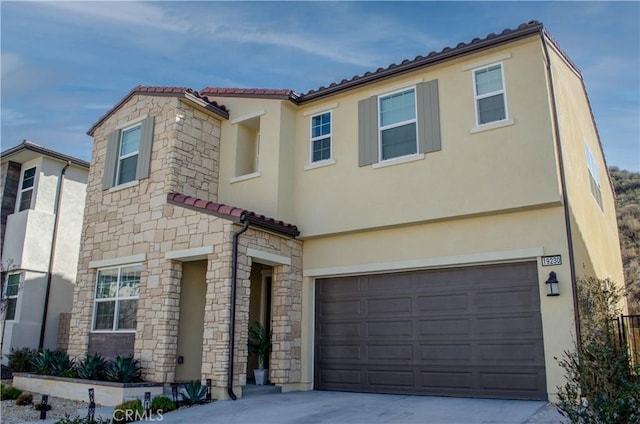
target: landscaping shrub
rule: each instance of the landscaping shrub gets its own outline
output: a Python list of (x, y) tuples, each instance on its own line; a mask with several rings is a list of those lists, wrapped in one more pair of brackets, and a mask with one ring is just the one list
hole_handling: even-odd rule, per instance
[(159, 412), (166, 413), (177, 409), (176, 405), (169, 397), (159, 396), (161, 397), (156, 397), (152, 399), (150, 408), (153, 415)]
[(189, 406), (203, 402), (207, 392), (207, 387), (202, 385), (200, 380), (194, 380), (188, 383), (184, 383), (183, 387), (183, 391), (180, 393), (181, 397), (185, 404)]
[(640, 422), (640, 381), (631, 372), (626, 347), (619, 346), (612, 320), (618, 316), (618, 305), (623, 293), (608, 279), (585, 278), (578, 280), (578, 299), (581, 329), (581, 344), (573, 351), (565, 352), (563, 358), (559, 360), (559, 365), (564, 369), (567, 382), (563, 387), (559, 387), (557, 409), (573, 423), (588, 424), (622, 424)]
[(36, 373), (42, 375), (48, 375), (66, 377), (76, 377), (74, 360), (70, 358), (68, 354), (61, 350), (53, 350), (46, 349), (38, 354), (33, 361), (33, 366)]
[(108, 380), (123, 383), (138, 382), (142, 381), (142, 368), (138, 360), (131, 355), (127, 356), (117, 356), (115, 361), (109, 362), (106, 368), (106, 376)]
[(78, 377), (82, 379), (101, 380), (105, 379), (105, 377), (109, 363), (103, 357), (98, 354), (89, 355), (83, 360), (76, 364), (76, 372)]
[(8, 361), (8, 365), (9, 369), (13, 372), (33, 372), (33, 361), (38, 354), (38, 350), (34, 349), (26, 348), (22, 348), (20, 349), (12, 349), (10, 353), (7, 355)]
[(18, 405), (22, 406), (27, 405), (31, 405), (33, 402), (33, 394), (26, 392), (22, 392), (17, 398), (15, 403)]
[(124, 402), (114, 408), (113, 417), (113, 424), (118, 423), (119, 424), (124, 423), (128, 423), (136, 421), (142, 419), (144, 412), (142, 403), (140, 399), (137, 399)]
[(0, 396), (2, 400), (14, 400), (18, 398), (22, 393), (22, 390), (19, 389), (11, 386), (4, 386), (1, 391)]

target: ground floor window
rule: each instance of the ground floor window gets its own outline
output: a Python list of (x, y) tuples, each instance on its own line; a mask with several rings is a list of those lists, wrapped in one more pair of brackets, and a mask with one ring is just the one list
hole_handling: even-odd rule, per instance
[(17, 305), (18, 296), (21, 278), (21, 273), (17, 273), (13, 274), (8, 274), (6, 281), (4, 294), (6, 313), (5, 320), (15, 320)]
[(142, 265), (138, 264), (98, 270), (93, 320), (93, 331), (130, 331), (136, 329), (136, 319), (140, 280)]

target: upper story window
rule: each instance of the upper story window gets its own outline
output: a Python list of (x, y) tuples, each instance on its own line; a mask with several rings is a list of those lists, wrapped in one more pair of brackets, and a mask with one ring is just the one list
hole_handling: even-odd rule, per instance
[(140, 145), (141, 125), (136, 126), (122, 131), (119, 148), (118, 167), (116, 175), (117, 185), (124, 184), (135, 180)]
[(474, 70), (473, 74), (474, 82), (474, 93), (475, 97), (477, 125), (482, 125), (507, 119), (506, 96), (504, 86), (504, 81), (502, 64), (498, 63), (489, 66)]
[(103, 183), (103, 190), (131, 183), (149, 177), (154, 125), (154, 117), (143, 117), (127, 123), (108, 135), (104, 164)]
[(330, 111), (317, 115), (311, 117), (311, 144), (310, 148), (311, 154), (311, 163), (319, 162), (332, 159), (332, 115)]
[(372, 165), (379, 167), (425, 158), (423, 154), (441, 150), (441, 142), (439, 108), (438, 79), (425, 82), (418, 82), (409, 87), (410, 83), (396, 91), (379, 94), (375, 94), (358, 102), (358, 111), (359, 166)]
[(600, 186), (600, 179), (598, 170), (596, 162), (589, 147), (585, 141), (585, 150), (586, 162), (588, 170), (590, 183), (590, 188), (593, 196), (601, 209), (603, 209), (602, 198)]
[(32, 167), (27, 169), (23, 172), (22, 179), (20, 194), (19, 207), (18, 211), (22, 211), (31, 208), (35, 182), (36, 174), (36, 167)]
[(94, 310), (93, 331), (130, 331), (136, 329), (136, 320), (140, 281), (142, 266), (138, 264), (98, 270)]
[(4, 297), (6, 301), (6, 313), (5, 320), (15, 320), (17, 305), (18, 296), (21, 278), (21, 273), (16, 273), (7, 275), (5, 287)]
[(402, 91), (379, 97), (379, 141), (380, 145), (379, 152), (379, 160), (383, 161), (386, 160), (417, 153), (417, 131), (416, 108), (416, 96), (415, 87)]

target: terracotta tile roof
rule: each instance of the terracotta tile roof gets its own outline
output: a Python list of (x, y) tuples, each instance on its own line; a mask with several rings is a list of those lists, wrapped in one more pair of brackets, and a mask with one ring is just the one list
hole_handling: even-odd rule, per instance
[(199, 91), (204, 96), (244, 97), (290, 99), (294, 101), (299, 97), (298, 93), (290, 89), (269, 89), (247, 88), (229, 88), (207, 87)]
[[(214, 87), (206, 87), (200, 91), (201, 95), (229, 97), (273, 98), (286, 99), (299, 104), (332, 94), (403, 73), (456, 57), (472, 53), (520, 38), (543, 32), (548, 35), (540, 22), (534, 20), (521, 24), (515, 29), (504, 29), (500, 34), (490, 33), (484, 38), (475, 38), (467, 43), (462, 42), (453, 47), (445, 47), (440, 52), (432, 51), (426, 56), (416, 56), (413, 60), (407, 59), (398, 64), (392, 64), (386, 67), (381, 67), (374, 71), (367, 72), (361, 75), (356, 75), (349, 79), (344, 79), (339, 82), (334, 82), (327, 86), (322, 86), (317, 89), (313, 89), (305, 93), (297, 93), (293, 90), (287, 89), (218, 88)], [(568, 56), (563, 56), (571, 63)]]
[(88, 131), (87, 134), (92, 136), (96, 128), (100, 125), (113, 114), (125, 103), (132, 97), (137, 94), (161, 96), (180, 97), (188, 98), (193, 97), (196, 101), (201, 100), (205, 108), (213, 112), (226, 119), (229, 117), (229, 112), (226, 107), (208, 99), (208, 98), (201, 96), (198, 92), (186, 87), (174, 87), (152, 86), (145, 86), (139, 85), (134, 88), (114, 106), (101, 117), (98, 120)]
[(248, 221), (254, 226), (262, 229), (279, 233), (294, 238), (300, 234), (298, 228), (294, 225), (247, 210), (186, 195), (175, 192), (167, 193), (167, 202), (173, 204), (217, 216), (235, 222), (241, 222)]
[(361, 75), (356, 75), (349, 79), (344, 79), (338, 83), (334, 82), (328, 86), (323, 86), (299, 95), (298, 104), (341, 91), (409, 71), (455, 57), (467, 54), (540, 32), (544, 28), (540, 22), (534, 20), (520, 25), (515, 29), (504, 29), (500, 34), (490, 33), (484, 38), (475, 38), (469, 43), (462, 42), (453, 47), (446, 47), (438, 52), (432, 51), (426, 56), (417, 56), (412, 60), (407, 59), (398, 64), (392, 64), (384, 68), (382, 67), (373, 72), (367, 72)]

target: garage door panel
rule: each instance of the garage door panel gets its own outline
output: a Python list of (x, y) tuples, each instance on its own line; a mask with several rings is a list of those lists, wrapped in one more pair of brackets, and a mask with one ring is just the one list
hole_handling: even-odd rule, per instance
[(336, 345), (322, 345), (318, 351), (320, 360), (342, 360), (346, 361), (353, 362), (360, 360), (362, 356), (361, 349), (359, 345), (354, 346)]
[(469, 296), (465, 293), (455, 293), (453, 294), (445, 294), (430, 296), (425, 295), (416, 297), (416, 311), (420, 314), (425, 315), (437, 315), (443, 311), (450, 313), (457, 311), (465, 314), (469, 308)]
[(546, 399), (546, 386), (536, 262), (520, 264), (509, 264), (328, 279), (316, 280), (316, 330), (315, 389), (328, 390), (349, 390), (365, 392), (398, 393), (530, 399)]
[(335, 319), (352, 317), (356, 317), (360, 316), (361, 312), (361, 305), (359, 300), (355, 299), (354, 300), (350, 300), (327, 302), (323, 302), (320, 306), (322, 314), (326, 316), (331, 316)]
[(460, 338), (467, 338), (470, 334), (472, 325), (470, 319), (465, 317), (452, 319), (438, 319), (418, 320), (418, 335), (425, 338), (432, 337), (439, 337), (444, 336)]
[(370, 361), (400, 362), (404, 362), (412, 360), (413, 356), (413, 345), (411, 344), (398, 345), (392, 344), (381, 344), (379, 345), (370, 345), (366, 346), (367, 358)]
[(366, 302), (367, 308), (368, 317), (374, 317), (377, 315), (381, 315), (386, 317), (393, 316), (411, 316), (412, 306), (412, 298), (407, 296), (408, 297), (396, 298), (390, 298), (372, 299)]
[(470, 343), (462, 344), (448, 344), (425, 344), (420, 346), (420, 352), (419, 356), (420, 363), (425, 365), (434, 364), (436, 365), (444, 363), (449, 364), (454, 363), (458, 364), (471, 362), (472, 356), (472, 346)]
[(370, 338), (377, 338), (381, 337), (392, 338), (404, 338), (412, 336), (413, 320), (404, 320), (402, 321), (374, 321), (366, 323), (366, 335)]
[(326, 322), (321, 325), (319, 333), (320, 337), (333, 337), (340, 338), (338, 337), (349, 338), (358, 337), (362, 336), (362, 334), (360, 322)]

